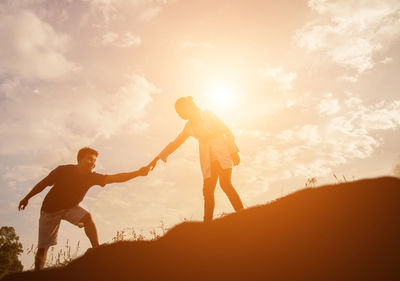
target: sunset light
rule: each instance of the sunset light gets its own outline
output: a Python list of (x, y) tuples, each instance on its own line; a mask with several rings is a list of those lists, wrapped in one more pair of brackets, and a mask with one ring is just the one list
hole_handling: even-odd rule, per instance
[[(0, 219), (3, 226), (13, 226), (25, 250), (32, 246), (31, 254), (21, 253), (20, 258), (25, 270), (51, 266), (43, 262), (68, 242), (80, 257), (89, 248), (122, 240), (115, 236), (129, 233), (144, 239), (157, 238), (183, 221), (210, 222), (255, 206), (267, 204), (305, 188), (312, 190), (324, 185), (347, 183), (353, 180), (385, 176), (400, 177), (400, 0), (284, 0), (280, 1), (180, 0), (0, 0), (0, 188)], [(58, 213), (53, 221), (41, 213)], [(217, 266), (218, 260), (203, 260)], [(281, 226), (281, 221), (272, 215), (272, 219)], [(161, 258), (162, 254), (154, 251), (154, 257)], [(289, 253), (288, 256), (307, 261)], [(215, 280), (212, 276), (200, 280)], [(232, 270), (242, 270), (233, 265)]]
[(235, 106), (236, 106), (237, 98), (237, 94), (235, 90), (233, 87), (225, 83), (218, 83), (209, 88), (205, 94), (210, 102), (210, 105), (213, 109), (218, 110), (225, 110), (230, 109)]

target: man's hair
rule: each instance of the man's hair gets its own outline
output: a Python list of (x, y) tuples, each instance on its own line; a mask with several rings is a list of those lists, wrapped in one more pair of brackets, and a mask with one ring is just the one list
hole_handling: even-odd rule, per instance
[(90, 155), (95, 155), (97, 157), (99, 153), (95, 150), (91, 148), (87, 147), (85, 147), (80, 149), (77, 155), (77, 158), (78, 162), (84, 157), (89, 154)]

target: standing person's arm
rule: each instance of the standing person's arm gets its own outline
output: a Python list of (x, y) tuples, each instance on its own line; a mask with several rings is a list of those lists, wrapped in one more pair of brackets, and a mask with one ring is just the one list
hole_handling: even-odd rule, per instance
[(189, 129), (190, 130), (188, 123), (187, 123), (184, 128), (179, 135), (162, 150), (153, 160), (147, 167), (148, 167), (152, 170), (153, 170), (158, 160), (160, 159), (165, 162), (167, 161), (168, 156), (174, 152), (180, 146), (187, 140), (190, 135)]
[(33, 187), (31, 191), (19, 202), (18, 210), (24, 210), (28, 204), (29, 199), (31, 198), (42, 191), (48, 186), (50, 186), (54, 184), (55, 180), (55, 175), (58, 168), (57, 168), (51, 172), (48, 176), (43, 179)]

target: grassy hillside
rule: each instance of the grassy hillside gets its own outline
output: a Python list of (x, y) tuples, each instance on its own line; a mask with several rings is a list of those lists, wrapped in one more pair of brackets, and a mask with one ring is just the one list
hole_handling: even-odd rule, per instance
[(77, 259), (65, 268), (38, 272), (24, 272), (7, 277), (6, 280), (57, 280), (94, 280), (98, 281), (113, 280), (183, 280), (230, 280), (392, 280), (400, 280), (400, 179), (384, 177), (302, 190), (265, 205), (250, 208), (238, 214), (232, 214), (208, 224), (197, 222), (183, 223), (174, 227), (161, 238), (155, 241), (121, 242), (100, 247)]

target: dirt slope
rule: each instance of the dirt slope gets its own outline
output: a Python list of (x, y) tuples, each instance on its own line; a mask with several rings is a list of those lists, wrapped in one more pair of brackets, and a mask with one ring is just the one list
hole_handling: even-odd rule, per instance
[(65, 268), (38, 272), (26, 272), (9, 276), (4, 280), (48, 280), (63, 281), (94, 280), (98, 281), (113, 280), (172, 280), (177, 281), (202, 280), (206, 281), (219, 280), (308, 280), (400, 280), (400, 179), (388, 177), (384, 177), (302, 190), (265, 205), (250, 208), (238, 214), (232, 214), (208, 224), (194, 222), (177, 225), (157, 241), (121, 242), (100, 247), (74, 261)]

